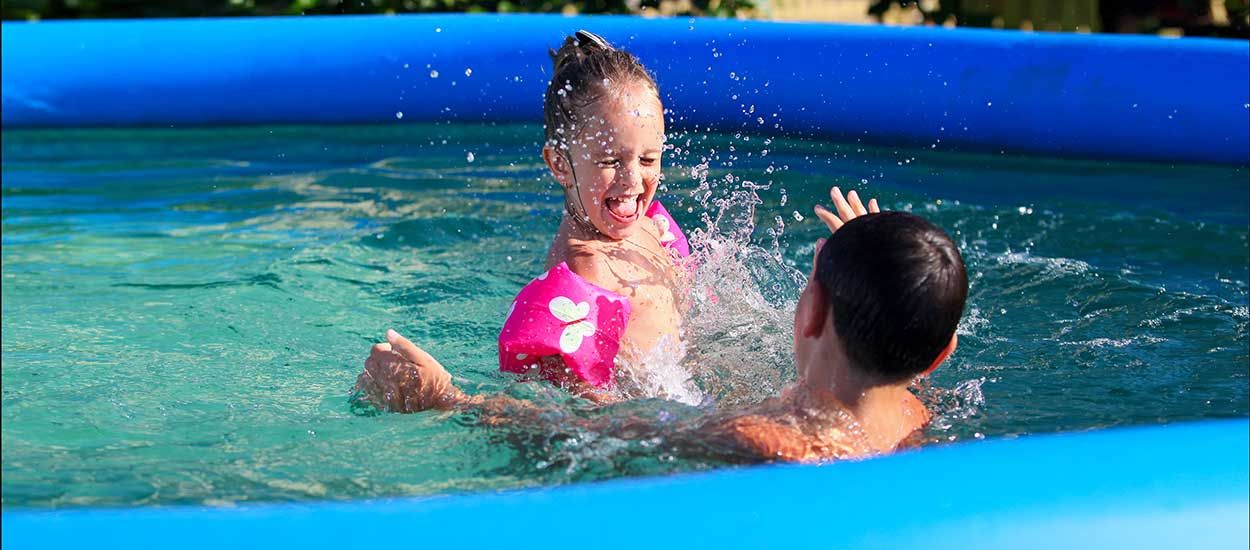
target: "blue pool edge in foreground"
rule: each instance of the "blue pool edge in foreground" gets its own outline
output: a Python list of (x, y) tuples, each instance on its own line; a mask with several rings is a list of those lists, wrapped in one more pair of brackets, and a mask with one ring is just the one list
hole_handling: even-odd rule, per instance
[(1177, 548), (1245, 548), (1250, 542), (1250, 421), (1240, 419), (984, 441), (934, 447), (869, 460), (813, 466), (776, 465), (495, 493), (323, 503), (249, 505), (233, 508), (182, 506), (159, 508), (4, 511), (4, 548), (144, 548), (171, 545), (193, 548), (244, 547), (320, 547), (362, 544), (464, 545), (470, 547), (692, 547), (987, 548)]

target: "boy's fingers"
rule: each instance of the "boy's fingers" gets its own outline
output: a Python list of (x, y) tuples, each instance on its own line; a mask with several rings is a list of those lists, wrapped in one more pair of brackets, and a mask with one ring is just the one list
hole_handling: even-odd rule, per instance
[(870, 200), (868, 206), (868, 212), (873, 213), (880, 213), (880, 209), (877, 200), (874, 198)]
[(843, 222), (834, 214), (818, 204), (815, 208), (815, 213), (819, 219), (821, 219), (831, 231), (834, 232), (842, 226)]
[(856, 215), (863, 215), (867, 213), (867, 211), (857, 193), (855, 190), (851, 190), (847, 195), (849, 204)]
[(855, 212), (843, 196), (839, 188), (835, 187), (831, 191), (831, 196), (838, 214), (843, 221), (848, 221), (855, 217)]

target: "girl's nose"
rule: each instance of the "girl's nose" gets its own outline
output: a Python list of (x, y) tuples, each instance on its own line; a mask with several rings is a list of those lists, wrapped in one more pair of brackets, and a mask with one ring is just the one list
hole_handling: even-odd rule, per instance
[(628, 192), (641, 192), (644, 188), (644, 180), (645, 176), (643, 168), (638, 161), (624, 163), (620, 175), (620, 182), (625, 187)]

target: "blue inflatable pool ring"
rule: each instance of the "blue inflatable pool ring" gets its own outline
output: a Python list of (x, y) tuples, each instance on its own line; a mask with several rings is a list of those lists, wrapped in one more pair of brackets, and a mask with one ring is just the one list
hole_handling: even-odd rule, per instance
[(1250, 164), (1250, 54), (1244, 41), (855, 26), (696, 19), (637, 20), (623, 17), (494, 16), (482, 15), (5, 23), (3, 30), (3, 121), (4, 127), (178, 125), (448, 121), (541, 121), (541, 96), (549, 78), (547, 49), (578, 28), (588, 28), (637, 54), (656, 74), (676, 128), (781, 133), (884, 144), (1110, 158)]
[[(401, 541), (427, 548), (817, 548), (869, 549), (898, 548), (952, 549), (1159, 548), (1245, 549), (1250, 542), (1250, 453), (1250, 422), (1230, 421), (981, 442), (934, 448), (866, 461), (816, 466), (773, 466), (502, 493), (355, 502), (248, 506), (237, 508), (186, 507), (3, 513), (3, 548), (162, 548), (176, 540), (178, 548), (340, 548), (347, 544), (394, 544)], [(559, 521), (577, 513), (577, 522)]]
[[(4, 128), (285, 124), (539, 121), (549, 66), (546, 50), (576, 29), (589, 28), (635, 53), (656, 73), (674, 129), (742, 131), (881, 143), (1103, 158), (1250, 164), (1250, 52), (1245, 42), (711, 20), (530, 16), (400, 16), (202, 20), (3, 23), (2, 123)], [(1250, 421), (1238, 419), (969, 443), (822, 466), (767, 466), (523, 491), (368, 501), (211, 507), (39, 510), (4, 508), (3, 548), (265, 548), (417, 545), (432, 547), (781, 548), (1245, 548), (1250, 545)], [(577, 524), (558, 519), (579, 513)]]

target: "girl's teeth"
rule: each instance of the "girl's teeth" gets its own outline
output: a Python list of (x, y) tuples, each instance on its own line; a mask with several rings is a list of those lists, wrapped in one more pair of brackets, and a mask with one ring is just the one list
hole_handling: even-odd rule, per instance
[(608, 207), (613, 214), (622, 218), (629, 218), (634, 216), (637, 212), (638, 207), (637, 196), (625, 198), (611, 198), (606, 201)]

